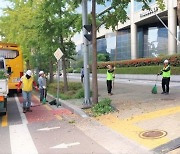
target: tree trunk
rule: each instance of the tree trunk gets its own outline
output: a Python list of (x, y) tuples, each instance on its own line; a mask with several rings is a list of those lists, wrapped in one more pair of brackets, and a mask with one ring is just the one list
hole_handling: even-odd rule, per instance
[[(177, 15), (178, 19), (179, 31), (180, 29), (180, 0), (177, 0)], [(178, 40), (180, 40), (180, 34), (178, 34)]]
[(30, 64), (29, 60), (26, 60), (26, 66), (27, 70), (32, 69), (30, 68)]
[(61, 49), (64, 55), (62, 58), (62, 65), (63, 73), (64, 87), (64, 92), (68, 91), (68, 85), (67, 76), (66, 67), (65, 54), (65, 50), (63, 38), (61, 35), (60, 37)]
[(49, 69), (50, 77), (49, 82), (52, 83), (53, 81), (53, 63), (51, 58), (49, 65)]
[(98, 102), (98, 89), (97, 74), (97, 42), (96, 37), (97, 33), (96, 35), (97, 30), (96, 21), (96, 0), (92, 0), (92, 44), (93, 52), (92, 67), (92, 89), (93, 93), (92, 100), (93, 104), (99, 103)]
[(62, 63), (63, 73), (64, 87), (64, 91), (65, 93), (68, 89), (68, 83), (67, 78), (66, 65), (65, 57), (63, 55), (62, 59)]

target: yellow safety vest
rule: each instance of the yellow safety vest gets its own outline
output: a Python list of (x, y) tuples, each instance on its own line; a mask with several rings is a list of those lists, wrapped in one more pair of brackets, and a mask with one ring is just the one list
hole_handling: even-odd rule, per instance
[(22, 89), (23, 91), (27, 91), (28, 92), (33, 90), (33, 89), (32, 85), (34, 80), (32, 76), (30, 79), (25, 78), (27, 77), (25, 76), (24, 75), (21, 79), (22, 83)]
[(107, 69), (107, 80), (113, 80), (113, 73), (109, 73)]
[[(162, 77), (163, 76), (165, 78), (166, 78), (170, 77), (171, 73), (170, 69), (169, 71), (165, 72), (163, 71)], [(168, 69), (169, 66), (170, 68), (169, 64), (168, 66), (163, 68), (163, 70), (166, 70)]]

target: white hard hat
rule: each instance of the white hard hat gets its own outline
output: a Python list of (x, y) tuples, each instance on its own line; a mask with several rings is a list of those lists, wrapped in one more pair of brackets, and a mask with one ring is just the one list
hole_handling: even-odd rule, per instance
[(32, 71), (31, 70), (27, 70), (26, 74), (30, 76), (32, 76)]
[(40, 75), (44, 74), (44, 72), (42, 71), (40, 71), (39, 74)]
[(164, 60), (164, 63), (168, 63), (169, 62), (166, 58), (166, 60)]

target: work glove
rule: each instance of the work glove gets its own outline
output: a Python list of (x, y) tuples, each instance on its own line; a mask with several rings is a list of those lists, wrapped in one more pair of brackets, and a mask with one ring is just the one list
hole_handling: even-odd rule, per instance
[(46, 89), (45, 85), (44, 87), (43, 85), (43, 89)]
[(39, 88), (36, 86), (34, 87), (36, 91), (39, 91)]

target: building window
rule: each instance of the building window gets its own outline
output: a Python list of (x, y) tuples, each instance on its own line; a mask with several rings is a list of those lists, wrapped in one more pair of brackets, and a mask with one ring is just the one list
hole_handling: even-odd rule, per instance
[[(142, 10), (143, 4), (142, 2), (138, 2), (137, 0), (134, 0), (134, 12), (137, 12)], [(153, 0), (148, 4), (150, 5), (154, 4), (156, 1), (157, 0)]]
[(144, 52), (142, 57), (156, 57), (160, 55), (166, 55), (168, 52), (168, 32), (166, 28), (162, 27), (147, 27), (146, 29), (145, 27), (143, 31), (144, 35)]

